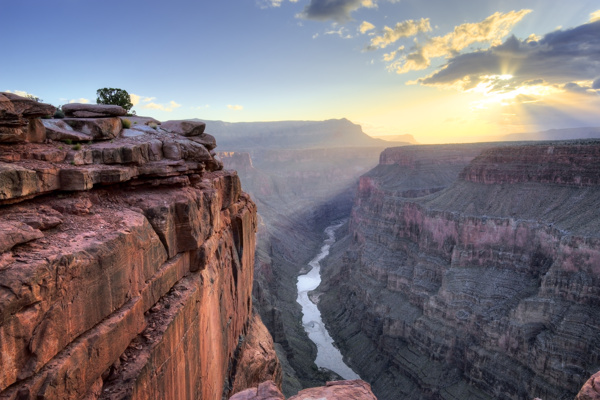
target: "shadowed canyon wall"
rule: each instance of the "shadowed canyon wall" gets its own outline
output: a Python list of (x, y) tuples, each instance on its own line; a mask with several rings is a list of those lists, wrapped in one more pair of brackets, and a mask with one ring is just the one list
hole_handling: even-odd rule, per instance
[[(317, 348), (308, 338), (301, 323), (301, 309), (296, 301), (297, 295), (296, 281), (299, 273), (318, 252), (323, 240), (323, 230), (331, 221), (348, 217), (359, 177), (377, 164), (379, 154), (387, 143), (369, 138), (355, 125), (346, 120), (321, 122), (298, 122), (231, 124), (220, 123), (213, 128), (217, 131), (226, 128), (220, 135), (230, 138), (223, 147), (228, 151), (218, 153), (227, 168), (238, 170), (244, 188), (256, 202), (259, 215), (255, 272), (254, 299), (263, 320), (274, 338), (276, 348), (284, 368), (283, 389), (287, 397), (296, 394), (300, 389), (324, 384), (326, 380), (337, 377), (326, 371), (319, 371), (314, 364)], [(257, 148), (252, 137), (258, 137), (265, 148)], [(244, 139), (241, 127), (250, 131), (250, 139)], [(280, 137), (294, 136), (294, 140), (287, 144)], [(326, 145), (332, 147), (314, 147), (318, 145)], [(207, 126), (213, 129), (210, 121)]]
[[(346, 237), (335, 245), (323, 273), (322, 296), (319, 304), (325, 320), (342, 351), (381, 400), (402, 398), (421, 399), (573, 399), (586, 380), (600, 369), (600, 184), (600, 141), (574, 141), (502, 146), (485, 149), (459, 174), (457, 160), (466, 161), (463, 156), (448, 158), (449, 146), (421, 146), (387, 149), (382, 155), (380, 165), (361, 178)], [(472, 152), (472, 145), (461, 145), (464, 152)], [(585, 387), (594, 392), (592, 379)], [(452, 184), (452, 174), (459, 178)]]

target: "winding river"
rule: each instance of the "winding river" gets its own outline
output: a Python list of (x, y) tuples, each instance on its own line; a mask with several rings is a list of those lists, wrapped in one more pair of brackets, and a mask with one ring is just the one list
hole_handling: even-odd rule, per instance
[(310, 300), (308, 293), (318, 287), (321, 281), (320, 270), (320, 261), (329, 255), (329, 251), (332, 244), (335, 243), (335, 231), (344, 223), (338, 223), (325, 228), (326, 238), (320, 252), (308, 265), (313, 268), (306, 274), (299, 276), (297, 284), (298, 294), (297, 302), (301, 305), (303, 314), (302, 323), (309, 337), (317, 345), (317, 357), (315, 361), (316, 365), (333, 371), (345, 379), (361, 379), (358, 375), (344, 363), (341, 353), (333, 344), (333, 340), (329, 334), (322, 320), (320, 312), (317, 307), (317, 305)]

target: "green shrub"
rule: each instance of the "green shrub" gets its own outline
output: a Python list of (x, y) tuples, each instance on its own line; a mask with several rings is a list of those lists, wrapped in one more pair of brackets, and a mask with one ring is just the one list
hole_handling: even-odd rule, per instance
[(60, 106), (58, 107), (53, 116), (54, 118), (61, 119), (65, 117), (65, 113), (62, 110)]
[(80, 150), (82, 146), (80, 145), (82, 144), (78, 143), (74, 145), (73, 145), (72, 149), (75, 150)]
[(70, 139), (65, 139), (64, 141), (67, 145), (71, 145), (72, 144), (72, 140)]
[(158, 126), (155, 122), (151, 122), (147, 125), (150, 127), (156, 130), (158, 127)]
[(128, 129), (131, 127), (131, 121), (128, 119), (122, 119), (122, 124), (123, 128)]

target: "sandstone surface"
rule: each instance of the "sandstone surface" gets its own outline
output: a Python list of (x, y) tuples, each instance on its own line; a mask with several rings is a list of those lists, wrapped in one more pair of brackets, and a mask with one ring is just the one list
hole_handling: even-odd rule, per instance
[(95, 104), (73, 103), (62, 105), (62, 109), (66, 116), (78, 118), (90, 118), (107, 117), (124, 116), (128, 112), (122, 107), (117, 105)]
[(45, 141), (46, 137), (46, 132), (45, 128), (39, 119), (39, 117), (53, 114), (55, 110), (53, 106), (46, 104), (10, 93), (0, 92), (0, 143), (13, 143), (24, 142), (41, 143)]
[(575, 400), (600, 400), (600, 372), (598, 372), (589, 379), (584, 385), (578, 394)]
[[(433, 172), (446, 169), (441, 161), (436, 168), (429, 162), (419, 165), (405, 155), (422, 146), (387, 151), (382, 164), (361, 178), (346, 237), (332, 249), (332, 258), (324, 268), (319, 306), (334, 338), (353, 367), (372, 384), (374, 393), (382, 400), (402, 398), (423, 399), (547, 399), (574, 398), (586, 380), (600, 368), (599, 314), (600, 296), (600, 196), (598, 155), (600, 141), (573, 141), (497, 147), (484, 150), (445, 188), (441, 190)], [(385, 161), (390, 160), (404, 167), (394, 180)]]
[[(177, 399), (188, 398), (219, 399), (230, 391), (238, 371), (243, 371), (239, 387), (255, 378), (280, 379), (279, 366), (259, 318), (253, 315), (252, 282), (255, 248), (256, 206), (242, 190), (236, 172), (222, 170), (222, 166), (201, 144), (158, 130), (155, 135), (146, 134), (133, 138), (122, 138), (118, 131), (113, 140), (73, 146), (54, 141), (42, 144), (0, 144), (0, 399)], [(237, 361), (245, 354), (263, 355), (265, 362), (246, 365)], [(163, 148), (178, 147), (177, 155), (165, 160)], [(259, 338), (245, 344), (244, 337)]]
[[(369, 384), (361, 380), (354, 380), (352, 381), (337, 381), (327, 382), (326, 386), (306, 389), (302, 390), (296, 395), (288, 398), (288, 400), (378, 400), (372, 392)], [(277, 388), (273, 381), (267, 381), (262, 383), (256, 388), (248, 389), (233, 396), (230, 400), (285, 400), (285, 398)]]

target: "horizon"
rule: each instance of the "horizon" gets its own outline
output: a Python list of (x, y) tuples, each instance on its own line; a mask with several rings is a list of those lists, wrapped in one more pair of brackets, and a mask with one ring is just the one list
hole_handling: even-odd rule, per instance
[[(5, 53), (13, 55), (14, 61), (5, 64), (0, 79), (0, 91), (33, 95), (56, 106), (72, 102), (95, 102), (97, 88), (110, 87), (128, 90), (137, 114), (162, 120), (194, 118), (232, 122), (318, 121), (345, 118), (360, 126), (367, 135), (375, 137), (410, 134), (421, 144), (487, 141), (502, 135), (560, 129), (600, 126), (600, 8), (596, 1), (585, 0), (570, 2), (536, 0), (470, 3), (463, 1), (449, 5), (442, 0), (421, 4), (413, 0), (344, 0), (333, 3), (327, 0), (259, 0), (241, 3), (219, 2), (202, 4), (184, 0), (175, 6), (156, 1), (140, 2), (58, 0), (54, 3), (28, 1), (3, 4), (7, 32), (21, 32), (6, 43)], [(41, 44), (40, 38), (51, 38), (48, 44)]]

